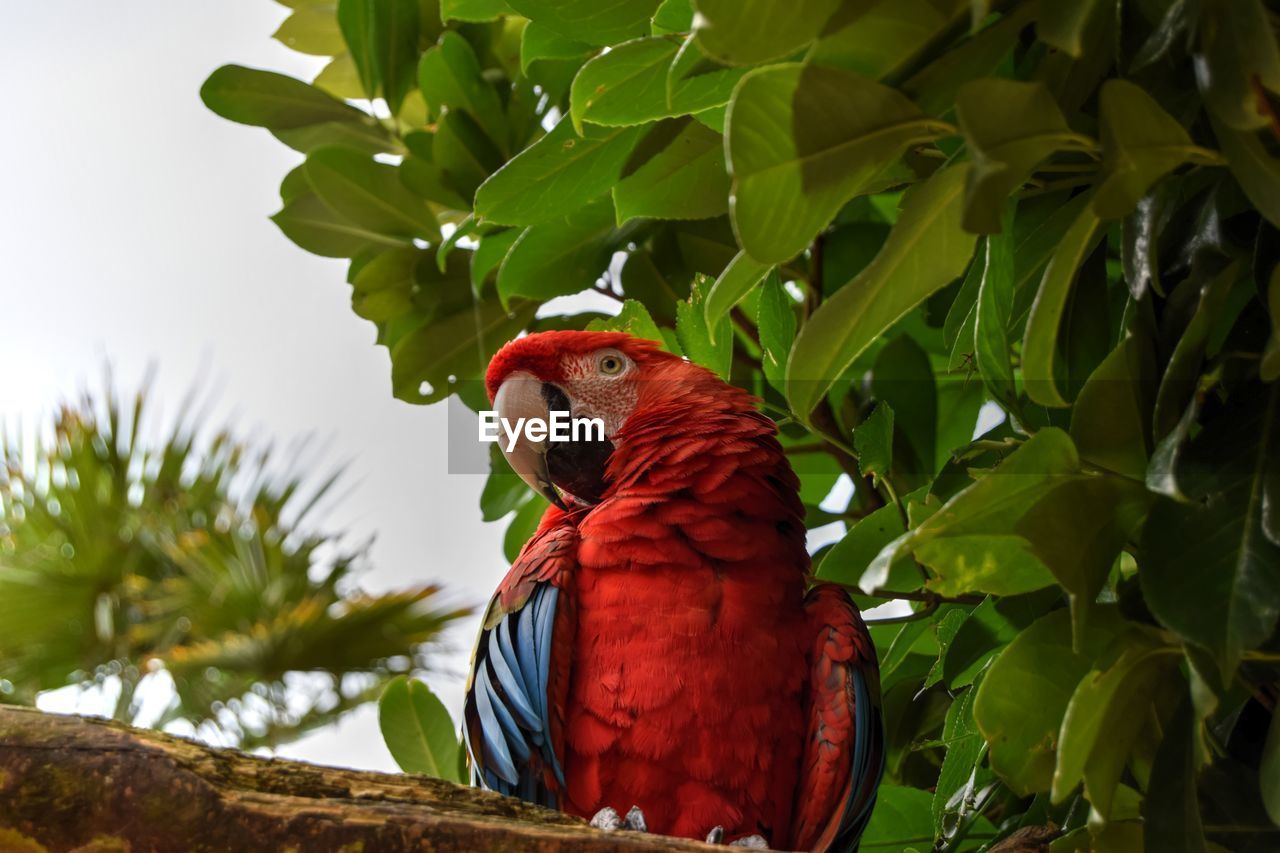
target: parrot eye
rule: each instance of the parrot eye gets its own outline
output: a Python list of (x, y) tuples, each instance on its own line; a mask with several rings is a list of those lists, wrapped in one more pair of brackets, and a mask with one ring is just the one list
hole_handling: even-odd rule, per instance
[(604, 375), (611, 376), (616, 375), (622, 372), (626, 365), (625, 359), (621, 354), (614, 351), (604, 351), (597, 356), (597, 368), (600, 373)]

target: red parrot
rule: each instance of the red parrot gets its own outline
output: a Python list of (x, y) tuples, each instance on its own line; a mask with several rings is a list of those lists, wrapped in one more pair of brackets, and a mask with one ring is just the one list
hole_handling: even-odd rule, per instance
[(604, 422), (604, 440), (536, 441), (526, 434), (504, 451), (515, 472), (552, 503), (492, 599), (478, 641), (464, 712), (464, 735), (477, 785), (585, 817), (604, 829), (628, 828), (752, 847), (798, 850), (854, 850), (872, 809), (885, 762), (875, 650), (857, 609), (842, 588), (811, 584), (798, 480), (788, 463), (771, 420), (756, 410), (753, 397), (694, 364), (623, 333), (556, 331), (529, 335), (507, 344), (489, 364), (485, 384), (498, 416), (510, 424), (560, 411)]

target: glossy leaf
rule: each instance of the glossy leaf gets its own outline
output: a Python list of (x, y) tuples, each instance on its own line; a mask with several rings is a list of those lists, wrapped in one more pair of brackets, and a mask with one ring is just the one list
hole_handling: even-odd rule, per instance
[(873, 262), (818, 309), (802, 329), (793, 348), (787, 367), (788, 397), (794, 413), (805, 420), (825, 391), (871, 342), (916, 305), (963, 273), (972, 253), (976, 238), (962, 230), (960, 223), (966, 167), (943, 169), (904, 198), (902, 212), (892, 232)]
[(1115, 348), (1088, 379), (1072, 410), (1071, 435), (1082, 457), (1089, 462), (1137, 480), (1145, 479), (1148, 464), (1151, 420), (1155, 389), (1154, 382), (1155, 369), (1154, 354), (1145, 338), (1130, 335)]
[(744, 252), (739, 252), (715, 281), (708, 294), (704, 304), (707, 326), (714, 332), (721, 320), (725, 318), (736, 304), (769, 273), (771, 267), (758, 263)]
[(570, 95), (570, 111), (574, 124), (580, 131), (584, 121), (612, 126), (641, 124), (667, 115), (667, 72), (680, 44), (669, 37), (654, 36), (635, 40), (619, 45), (587, 62), (574, 79)]
[(984, 383), (992, 397), (1009, 411), (1018, 411), (1018, 398), (1011, 359), (1011, 352), (1008, 332), (1014, 297), (1014, 275), (1013, 234), (1003, 233), (986, 238), (985, 244), (985, 262), (974, 313), (974, 349), (976, 362)]
[(709, 323), (705, 303), (713, 284), (710, 278), (701, 275), (696, 277), (689, 300), (677, 304), (676, 335), (684, 354), (690, 359), (710, 369), (723, 378), (727, 378), (732, 364), (733, 340), (729, 318), (723, 315), (716, 323)]
[(363, 228), (394, 238), (410, 239), (416, 237), (429, 240), (438, 238), (440, 231), (434, 216), (424, 203), (401, 183), (397, 169), (393, 166), (378, 162), (354, 150), (337, 147), (323, 147), (312, 152), (306, 160), (306, 174), (317, 195), (332, 209), (342, 211), (344, 216)]
[(1193, 500), (1189, 504), (1163, 498), (1153, 508), (1143, 529), (1141, 582), (1147, 605), (1162, 623), (1186, 639), (1212, 652), (1224, 672), (1232, 672), (1243, 653), (1267, 640), (1280, 618), (1280, 577), (1273, 568), (1280, 563), (1280, 544), (1268, 536), (1263, 514), (1263, 497), (1280, 466), (1280, 388), (1273, 384), (1241, 398), (1206, 424), (1182, 451), (1175, 471), (1181, 491)]
[[(662, 148), (637, 165), (624, 167), (625, 176), (612, 190), (618, 222), (623, 223), (636, 217), (672, 220), (713, 218), (727, 212), (730, 184), (725, 165), (724, 143), (721, 135), (694, 121), (685, 119), (682, 124), (673, 122), (654, 126), (638, 144), (632, 158), (633, 163), (653, 137)], [(664, 124), (677, 124), (677, 132), (671, 137)]]
[(379, 702), (379, 724), (385, 741), (397, 763), (403, 771), (461, 783), (458, 754), (461, 747), (452, 721), (442, 702), (423, 682), (401, 676), (388, 683)]
[(508, 4), (519, 14), (570, 39), (596, 45), (611, 45), (648, 35), (651, 18), (662, 0), (507, 0)]
[(1224, 123), (1213, 120), (1213, 126), (1220, 146), (1228, 161), (1231, 170), (1247, 197), (1273, 225), (1280, 225), (1280, 158), (1270, 153), (1257, 133), (1232, 128)]
[(1064, 713), (1052, 788), (1052, 798), (1056, 803), (1065, 800), (1082, 780), (1090, 802), (1104, 818), (1110, 818), (1113, 795), (1137, 732), (1151, 713), (1163, 710), (1152, 705), (1160, 693), (1161, 681), (1177, 677), (1176, 660), (1154, 634), (1132, 629), (1116, 641), (1116, 645), (1100, 658), (1078, 684)]
[(1090, 151), (1094, 144), (1089, 138), (1072, 132), (1048, 89), (1041, 83), (994, 79), (984, 79), (965, 84), (956, 96), (956, 112), (973, 160), (966, 187), (964, 228), (979, 233), (995, 233), (1000, 230), (1001, 212), (1008, 197), (1025, 182), (1039, 163), (1055, 152), (1063, 150)]
[(867, 419), (854, 430), (854, 444), (858, 459), (859, 470), (862, 475), (877, 480), (884, 479), (892, 469), (893, 455), (894, 411), (887, 402), (881, 401), (875, 408)]
[(511, 7), (503, 0), (440, 0), (440, 16), (443, 21), (485, 22), (494, 20), (503, 15), (512, 13)]
[(418, 55), (419, 21), (419, 4), (417, 0), (339, 0), (337, 7), (338, 22), (365, 91), (369, 98), (381, 93), (393, 114), (398, 113), (405, 96), (413, 85)]
[(879, 173), (893, 163), (908, 147), (932, 140), (946, 131), (948, 126), (926, 116), (898, 92), (851, 73), (814, 66), (780, 65), (756, 70), (744, 77), (737, 88), (727, 116), (727, 147), (733, 180), (732, 220), (741, 246), (758, 261), (771, 264), (784, 262), (801, 252), (849, 199), (866, 190)]
[(1092, 208), (1085, 208), (1061, 237), (1044, 272), (1029, 315), (1023, 345), (1022, 366), (1026, 392), (1033, 401), (1048, 406), (1068, 406), (1058, 386), (1057, 375), (1061, 369), (1057, 356), (1063, 313), (1080, 265), (1102, 237), (1100, 222)]
[(777, 391), (785, 393), (785, 377), (786, 361), (795, 337), (797, 324), (794, 301), (788, 293), (777, 275), (767, 275), (761, 289), (756, 321), (762, 351), (761, 362), (766, 379)]
[(441, 36), (440, 43), (423, 54), (418, 68), (419, 84), (423, 95), (434, 108), (445, 107), (464, 110), (480, 125), (493, 143), (501, 149), (508, 145), (508, 134), (503, 106), (494, 87), (483, 77), (482, 70), (473, 50), (464, 38), (455, 32), (450, 31)]
[(497, 283), (499, 295), (505, 300), (518, 296), (543, 300), (591, 288), (607, 269), (616, 235), (612, 205), (605, 200), (584, 208), (563, 220), (543, 223), (526, 229), (510, 248), (499, 268)]
[[(1164, 734), (1152, 765), (1149, 785), (1143, 806), (1144, 849), (1168, 851), (1172, 853), (1205, 853), (1208, 849), (1205, 840), (1198, 793), (1198, 770), (1195, 745), (1198, 723), (1190, 697), (1186, 696), (1178, 704)], [(1266, 783), (1264, 778), (1263, 788), (1265, 797)]]
[(567, 38), (546, 26), (535, 22), (530, 22), (524, 28), (521, 38), (521, 69), (527, 74), (532, 63), (546, 59), (558, 60), (582, 58), (593, 51), (592, 45)]
[(634, 299), (626, 299), (621, 310), (615, 317), (593, 320), (588, 326), (588, 330), (611, 331), (623, 331), (636, 337), (657, 342), (666, 347), (665, 339), (660, 329), (642, 303)]
[(1185, 162), (1203, 165), (1218, 165), (1221, 160), (1214, 152), (1195, 146), (1186, 130), (1149, 95), (1136, 85), (1119, 79), (1108, 81), (1100, 91), (1100, 112), (1104, 158), (1102, 177), (1093, 198), (1094, 211), (1103, 219), (1119, 218), (1131, 212), (1155, 181)]
[(200, 96), (210, 110), (231, 121), (278, 130), (285, 130), (332, 122), (362, 122), (371, 121), (363, 112), (306, 83), (281, 74), (233, 65), (226, 65), (214, 71), (201, 87)]
[(974, 720), (988, 743), (990, 765), (1019, 797), (1050, 790), (1063, 717), (1077, 684), (1088, 672), (1093, 661), (1119, 630), (1123, 620), (1109, 608), (1101, 610), (1080, 651), (1073, 649), (1071, 624), (1068, 613), (1062, 609), (1048, 614), (1023, 631), (995, 660), (977, 690), (973, 708)]
[(777, 0), (695, 0), (697, 15), (695, 19), (695, 33), (702, 48), (708, 55), (727, 63), (743, 65), (754, 64), (786, 56), (811, 41), (839, 6), (839, 0), (794, 0), (784, 3)]
[(618, 181), (633, 147), (644, 130), (638, 127), (618, 128), (587, 126), (582, 137), (576, 135), (568, 118), (561, 120), (551, 132), (509, 161), (476, 191), (475, 212), (482, 220), (507, 225), (533, 225), (565, 217), (609, 191)]

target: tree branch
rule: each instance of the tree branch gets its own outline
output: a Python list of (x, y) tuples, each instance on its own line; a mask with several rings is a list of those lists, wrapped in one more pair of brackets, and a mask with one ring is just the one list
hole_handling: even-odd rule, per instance
[(431, 778), (347, 770), (250, 756), (108, 721), (42, 713), (31, 709), (0, 705), (0, 848), (21, 850), (122, 849), (147, 850), (324, 850), (357, 849), (385, 851), (434, 850), (502, 851), (513, 850), (614, 852), (713, 849), (697, 843), (627, 832), (603, 834), (576, 818), (495, 794)]

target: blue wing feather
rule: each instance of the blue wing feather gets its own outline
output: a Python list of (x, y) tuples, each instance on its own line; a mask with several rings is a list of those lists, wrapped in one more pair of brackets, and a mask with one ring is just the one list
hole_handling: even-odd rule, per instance
[(557, 806), (555, 792), (548, 790), (541, 768), (550, 767), (563, 786), (561, 764), (551, 744), (548, 688), (559, 590), (548, 583), (539, 583), (520, 609), (508, 613), (484, 632), (478, 644), (464, 722), (464, 734), (473, 769), (473, 784), (543, 805)]

